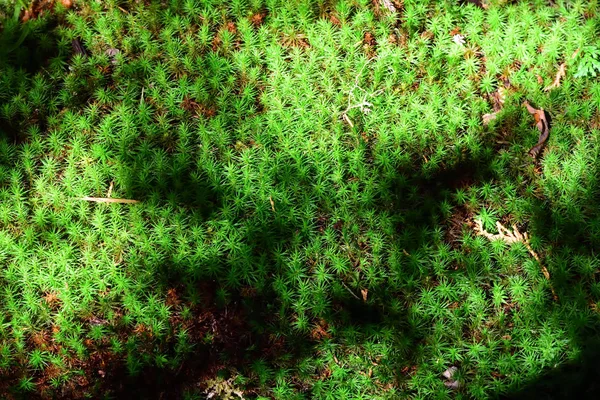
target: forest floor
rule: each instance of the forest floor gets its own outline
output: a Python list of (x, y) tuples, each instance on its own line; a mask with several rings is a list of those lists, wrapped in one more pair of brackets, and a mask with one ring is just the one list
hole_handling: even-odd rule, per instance
[(599, 1), (548, 1), (322, 0), (107, 0), (36, 0), (32, 5), (0, 1), (0, 398), (312, 399), (549, 398), (573, 397), (576, 392), (597, 393), (600, 315), (600, 86)]

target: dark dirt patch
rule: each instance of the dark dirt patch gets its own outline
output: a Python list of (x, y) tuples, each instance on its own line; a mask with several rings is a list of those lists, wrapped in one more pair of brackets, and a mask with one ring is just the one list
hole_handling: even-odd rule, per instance
[(445, 223), (445, 241), (454, 249), (460, 248), (463, 236), (464, 229), (471, 229), (472, 225), (473, 214), (465, 206), (461, 206), (454, 209), (452, 214)]
[(202, 116), (208, 118), (214, 117), (216, 114), (216, 110), (210, 106), (204, 105), (189, 97), (185, 97), (181, 104), (182, 108), (191, 113), (194, 117), (198, 117)]
[[(86, 325), (102, 324), (116, 335), (123, 344), (128, 338), (137, 337), (140, 343), (134, 356), (164, 354), (170, 359), (175, 358), (176, 332), (186, 331), (193, 349), (175, 369), (150, 366), (143, 368), (137, 376), (131, 376), (127, 368), (127, 352), (115, 353), (107, 337), (99, 340), (87, 339), (83, 341), (88, 357), (81, 359), (71, 352), (65, 362), (69, 371), (81, 371), (69, 376), (67, 382), (57, 389), (52, 386), (52, 379), (65, 374), (66, 370), (50, 365), (33, 376), (37, 388), (26, 397), (32, 399), (73, 399), (96, 398), (108, 395), (112, 398), (180, 399), (186, 391), (203, 389), (204, 382), (215, 378), (221, 371), (242, 370), (260, 357), (276, 360), (285, 355), (297, 353), (297, 346), (292, 347), (285, 337), (272, 335), (267, 332), (257, 332), (251, 328), (251, 321), (259, 319), (263, 322), (270, 320), (264, 307), (267, 302), (254, 291), (245, 293), (225, 307), (218, 307), (214, 302), (216, 283), (199, 285), (198, 292), (202, 294), (200, 304), (193, 305), (183, 299), (183, 290), (175, 288), (168, 289), (165, 299), (173, 311), (169, 323), (172, 334), (160, 340), (154, 337), (149, 327), (139, 324), (134, 327), (128, 327), (97, 318), (91, 318), (85, 321)], [(57, 354), (63, 350), (53, 339), (51, 331), (41, 331), (29, 336), (28, 347)], [(8, 396), (23, 376), (29, 376), (28, 366), (23, 364), (18, 368), (1, 372), (0, 391)], [(327, 336), (327, 325), (323, 320), (315, 324), (315, 335), (320, 339)], [(181, 311), (186, 307), (191, 310), (191, 317), (184, 318)]]

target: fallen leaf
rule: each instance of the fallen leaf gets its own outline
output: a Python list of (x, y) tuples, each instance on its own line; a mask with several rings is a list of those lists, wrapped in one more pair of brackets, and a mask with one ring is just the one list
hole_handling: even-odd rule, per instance
[(61, 0), (61, 4), (66, 8), (68, 9), (72, 7), (73, 3), (72, 5), (72, 0)]
[(458, 369), (456, 366), (451, 366), (453, 367), (449, 367), (446, 371), (445, 370), (442, 374), (443, 377), (449, 380), (453, 378), (454, 374), (456, 373)]
[(387, 0), (382, 0), (382, 4), (391, 12), (394, 13), (397, 11), (396, 8), (392, 2), (393, 1)]
[(120, 54), (120, 50), (113, 48), (109, 48), (111, 49), (106, 50), (105, 54), (110, 58), (111, 64), (115, 65), (117, 62), (116, 56), (119, 54)]
[(523, 102), (529, 113), (533, 115), (536, 122), (536, 126), (540, 132), (538, 142), (535, 146), (530, 149), (529, 153), (534, 159), (537, 158), (541, 150), (545, 144), (548, 138), (549, 134), (550, 127), (548, 121), (546, 113), (543, 109), (537, 109), (531, 106), (528, 101)]
[(26, 22), (30, 19), (32, 18), (32, 14), (33, 14), (32, 10), (28, 9), (27, 8), (24, 12), (22, 17), (21, 18), (21, 22), (25, 23)]
[(460, 384), (459, 381), (450, 381), (448, 382), (444, 382), (444, 385), (449, 388), (452, 389), (456, 389), (460, 388)]
[(505, 103), (507, 91), (508, 90), (504, 87), (500, 87), (498, 90), (498, 101), (501, 106)]
[(452, 366), (442, 373), (442, 375), (447, 381), (443, 384), (447, 387), (451, 389), (457, 389), (461, 386), (460, 385), (459, 381), (453, 379), (454, 376), (458, 370), (457, 366)]
[(552, 84), (543, 89), (545, 90), (543, 91), (549, 91), (552, 89), (557, 88), (560, 86), (561, 80), (566, 74), (566, 64), (562, 63), (560, 66), (558, 71)]
[(507, 93), (507, 89), (504, 87), (499, 87), (497, 91), (489, 95), (489, 99), (491, 100), (493, 109), (495, 112), (499, 111), (503, 108), (506, 98)]
[(361, 292), (364, 303), (365, 302), (367, 301), (368, 293), (368, 289), (361, 289)]
[(485, 114), (483, 116), (483, 125), (485, 126), (489, 124), (492, 121), (496, 119), (499, 113), (499, 111), (496, 111), (496, 112)]

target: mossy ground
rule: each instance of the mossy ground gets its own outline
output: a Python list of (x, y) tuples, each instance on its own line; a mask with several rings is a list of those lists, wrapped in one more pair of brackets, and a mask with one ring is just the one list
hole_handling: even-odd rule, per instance
[[(0, 44), (0, 241), (0, 392), (11, 397), (122, 397), (137, 390), (149, 398), (201, 398), (212, 391), (220, 395), (283, 399), (486, 398), (518, 393), (550, 373), (559, 382), (566, 363), (579, 372), (594, 352), (598, 328), (600, 219), (598, 158), (600, 154), (600, 83), (592, 75), (600, 23), (597, 1), (515, 1), (483, 8), (453, 1), (395, 1), (396, 13), (368, 0), (81, 1), (67, 8), (59, 4), (25, 23), (11, 21), (13, 11), (6, 5)], [(475, 230), (476, 218), (492, 233), (497, 221), (529, 234), (531, 246), (551, 275), (549, 281), (525, 245), (490, 241)], [(536, 161), (527, 154), (540, 135), (523, 100), (545, 109), (553, 119), (550, 138)], [(139, 200), (138, 204), (98, 203), (81, 200), (84, 196)], [(546, 91), (564, 62), (566, 74), (555, 88)], [(454, 365), (456, 389), (441, 374)], [(483, 114), (498, 112), (495, 120), (484, 126)]]

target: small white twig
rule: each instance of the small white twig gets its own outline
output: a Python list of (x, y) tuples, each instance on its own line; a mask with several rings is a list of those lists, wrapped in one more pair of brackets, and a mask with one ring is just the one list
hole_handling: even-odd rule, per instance
[(271, 207), (273, 212), (275, 212), (275, 204), (272, 198), (272, 196), (269, 196), (269, 199)]
[(77, 198), (75, 199), (79, 200), (103, 203), (115, 203), (132, 204), (139, 203), (139, 201), (137, 200), (129, 199), (109, 198), (105, 198), (91, 197), (85, 196), (87, 197)]
[[(347, 107), (341, 114), (342, 118), (352, 127), (355, 126), (347, 114), (351, 109), (359, 108), (364, 115), (371, 113), (373, 104), (367, 100), (383, 93), (382, 89), (376, 91), (370, 94), (359, 86), (359, 80), (364, 70), (367, 66), (374, 58), (371, 58), (365, 63), (356, 76), (353, 87), (348, 92), (348, 102)], [(359, 97), (354, 94), (357, 89), (362, 92), (362, 96)]]
[(558, 71), (552, 84), (543, 89), (547, 92), (549, 91), (560, 86), (562, 77), (565, 77), (566, 73), (566, 63), (562, 63), (559, 67)]
[[(520, 242), (525, 246), (528, 251), (541, 266), (542, 272), (546, 279), (550, 280), (550, 275), (548, 270), (542, 263), (540, 256), (535, 252), (531, 246), (527, 232), (521, 233), (513, 223), (513, 231), (511, 231), (505, 227), (497, 220), (496, 224), (499, 234), (493, 234), (486, 231), (483, 227), (482, 221), (479, 219), (475, 219), (475, 230), (478, 234), (487, 238), (491, 241), (497, 240), (501, 240), (508, 244)], [(552, 288), (553, 295), (556, 296), (553, 289)]]
[(346, 284), (342, 281), (341, 280), (342, 285), (350, 292), (352, 296), (358, 300), (360, 300), (360, 299)]

